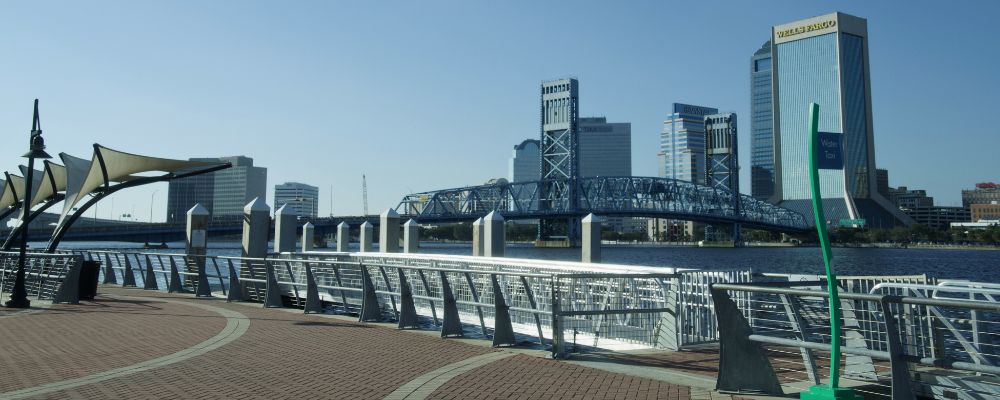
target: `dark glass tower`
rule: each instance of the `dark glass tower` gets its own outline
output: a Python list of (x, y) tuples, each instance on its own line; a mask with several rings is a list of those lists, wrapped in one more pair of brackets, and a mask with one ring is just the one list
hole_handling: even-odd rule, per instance
[(775, 173), (772, 98), (772, 72), (771, 41), (767, 40), (762, 47), (755, 52), (751, 60), (751, 195), (758, 199), (766, 201), (770, 200), (774, 193), (774, 177)]

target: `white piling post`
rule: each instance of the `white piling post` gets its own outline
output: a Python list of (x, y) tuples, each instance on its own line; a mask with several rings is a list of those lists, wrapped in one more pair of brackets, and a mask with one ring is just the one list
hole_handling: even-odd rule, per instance
[[(188, 265), (184, 267), (186, 272), (197, 273), (198, 279), (195, 286), (198, 290), (197, 294), (210, 296), (210, 291), (207, 286), (207, 279), (201, 279), (205, 277), (204, 269), (206, 264), (207, 242), (207, 230), (210, 219), (210, 213), (206, 208), (199, 204), (195, 204), (186, 214), (186, 244), (185, 249), (188, 256)], [(190, 282), (192, 280), (188, 278), (183, 280)]]
[(385, 253), (399, 253), (399, 229), (400, 231), (399, 215), (393, 209), (389, 208), (380, 215), (380, 252)]
[(297, 218), (293, 209), (286, 204), (280, 207), (275, 213), (274, 249), (276, 253), (293, 252), (296, 250), (295, 229)]
[(302, 233), (301, 244), (302, 252), (312, 251), (314, 243), (314, 225), (307, 221), (302, 228)]
[(404, 253), (417, 253), (419, 246), (419, 235), (420, 225), (410, 218), (404, 225)]
[(349, 247), (350, 240), (349, 231), (350, 230), (349, 225), (345, 222), (341, 222), (337, 227), (337, 236), (336, 240), (337, 244), (337, 252), (349, 252), (350, 248)]
[(244, 207), (245, 218), (244, 218), (241, 256), (251, 258), (263, 258), (267, 256), (268, 230), (270, 222), (270, 208), (261, 198), (256, 198)]
[(504, 218), (498, 213), (493, 211), (483, 218), (483, 242), (484, 244), (483, 255), (487, 257), (503, 257), (505, 249), (505, 225)]
[(477, 218), (472, 224), (472, 246), (473, 256), (483, 256), (484, 252), (483, 222), (483, 218)]
[(582, 262), (593, 263), (597, 263), (601, 261), (601, 229), (603, 220), (599, 217), (591, 213), (582, 219), (582, 239), (581, 254)]
[(360, 233), (360, 243), (359, 252), (372, 252), (373, 248), (373, 225), (366, 220), (361, 226)]

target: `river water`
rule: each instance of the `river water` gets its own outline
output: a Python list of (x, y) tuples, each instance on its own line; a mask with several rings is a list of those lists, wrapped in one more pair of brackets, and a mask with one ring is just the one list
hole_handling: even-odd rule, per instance
[[(749, 268), (756, 272), (823, 274), (821, 250), (816, 247), (701, 248), (695, 247), (606, 245), (602, 250), (602, 258), (605, 263), (721, 270)], [(1000, 283), (1000, 251), (983, 250), (846, 248), (834, 248), (834, 267), (839, 275), (901, 275), (924, 274), (938, 278), (949, 278)], [(572, 261), (579, 260), (581, 249), (536, 248), (529, 244), (509, 244), (506, 250), (507, 257)], [(420, 251), (426, 253), (471, 255), (471, 244), (422, 243)], [(63, 242), (62, 248), (128, 248), (144, 251), (134, 243), (112, 242)], [(209, 255), (238, 256), (240, 244), (235, 242), (210, 243)], [(168, 243), (170, 249), (159, 252), (183, 252), (183, 243)]]

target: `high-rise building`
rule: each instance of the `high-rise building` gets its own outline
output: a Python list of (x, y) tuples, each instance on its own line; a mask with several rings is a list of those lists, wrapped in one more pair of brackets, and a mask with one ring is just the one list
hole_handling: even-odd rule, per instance
[(213, 219), (237, 218), (243, 215), (243, 208), (252, 200), (258, 197), (266, 201), (266, 186), (267, 168), (253, 166), (253, 159), (244, 156), (214, 158), (191, 158), (192, 161), (230, 162), (233, 167), (211, 173), (169, 181), (168, 192), (167, 222), (185, 222), (187, 211), (198, 202), (211, 212)]
[(667, 178), (692, 182), (701, 184), (705, 183), (705, 155), (704, 139), (705, 129), (704, 125), (705, 116), (718, 113), (718, 109), (678, 103), (674, 103), (672, 112), (665, 121), (660, 137), (660, 176)]
[(762, 47), (755, 52), (751, 60), (751, 195), (755, 198), (766, 201), (770, 199), (774, 193), (775, 168), (774, 151), (772, 89), (772, 70), (771, 41), (767, 40)]
[(887, 169), (876, 168), (876, 184), (877, 192), (885, 198), (891, 200), (890, 194), (891, 190), (889, 183), (889, 174)]
[(934, 201), (933, 197), (927, 196), (926, 190), (915, 189), (911, 190), (905, 186), (901, 186), (897, 188), (890, 188), (890, 199), (898, 208), (906, 210), (909, 209), (914, 209), (922, 207), (930, 207), (934, 206)]
[(994, 202), (1000, 202), (1000, 184), (989, 182), (977, 183), (974, 190), (962, 190), (961, 194), (963, 207), (969, 208), (973, 204), (990, 204)]
[(875, 164), (868, 54), (867, 20), (838, 12), (775, 26), (772, 30), (772, 71), (775, 165), (775, 189), (771, 201), (806, 215), (812, 215), (809, 170), (809, 103), (819, 104), (819, 131), (840, 133), (843, 155), (843, 168), (839, 170), (820, 170), (820, 190), (827, 219), (834, 221), (864, 218), (871, 227), (887, 227), (913, 222), (876, 191)]
[(303, 217), (310, 217), (314, 218), (318, 216), (319, 187), (296, 182), (287, 182), (275, 186), (274, 197), (274, 209), (277, 210), (286, 204), (295, 215)]
[(578, 140), (579, 177), (616, 176), (632, 176), (631, 149), (631, 123), (608, 123), (606, 117), (584, 117), (579, 119), (577, 124)]
[(508, 178), (510, 182), (523, 182), (536, 181), (540, 179), (540, 153), (539, 140), (535, 139), (527, 139), (519, 144), (514, 146), (512, 157), (509, 162)]

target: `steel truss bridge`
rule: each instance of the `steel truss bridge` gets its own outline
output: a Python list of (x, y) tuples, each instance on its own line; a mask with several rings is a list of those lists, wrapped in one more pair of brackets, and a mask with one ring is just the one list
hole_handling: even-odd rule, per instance
[[(571, 217), (581, 217), (586, 215), (648, 217), (683, 220), (719, 224), (739, 224), (748, 228), (795, 233), (803, 232), (810, 229), (804, 216), (794, 211), (720, 188), (715, 188), (673, 179), (649, 177), (594, 177), (590, 178), (571, 178), (511, 183), (506, 182), (409, 194), (402, 199), (395, 210), (402, 216), (416, 219), (420, 222), (443, 222), (475, 219), (495, 210), (507, 219), (525, 219)], [(551, 187), (555, 183), (575, 189), (544, 195), (542, 187)], [(739, 196), (738, 202), (732, 197)]]

